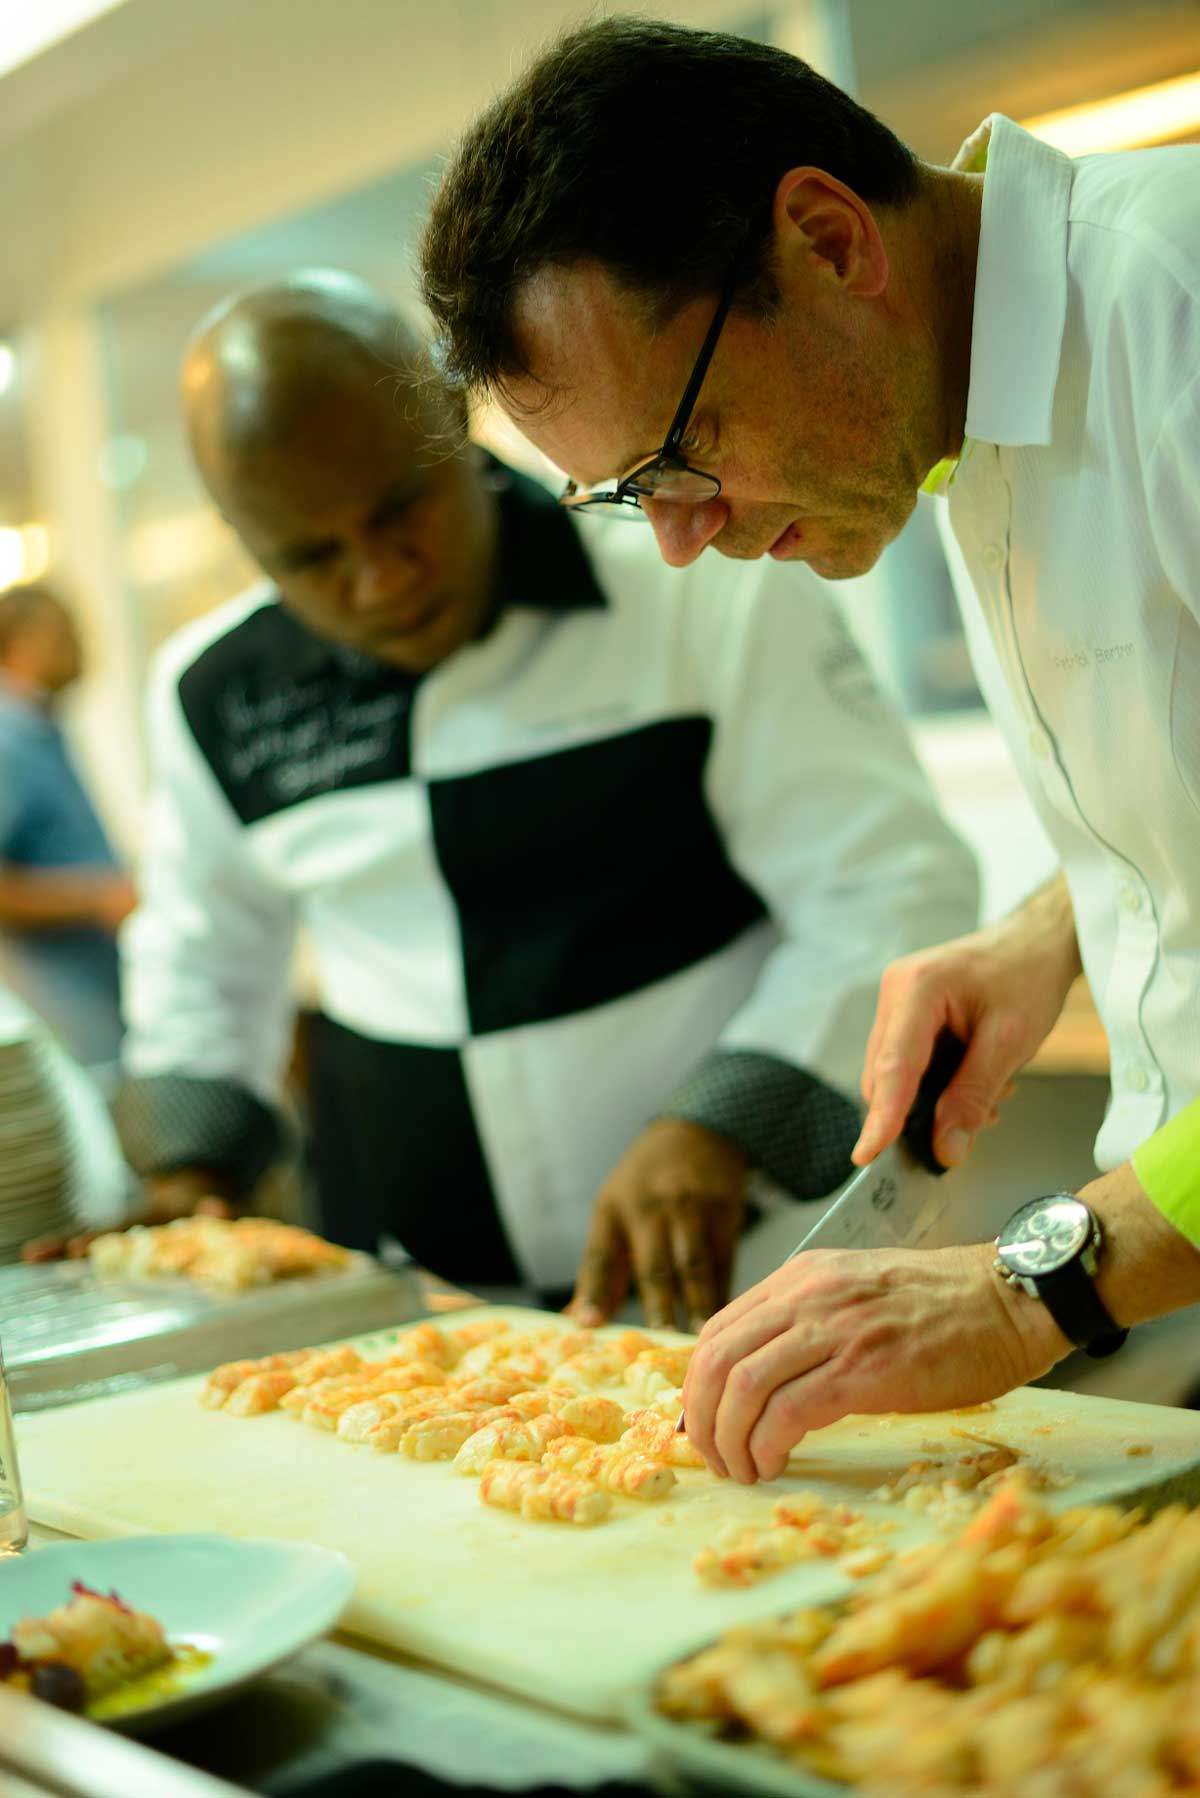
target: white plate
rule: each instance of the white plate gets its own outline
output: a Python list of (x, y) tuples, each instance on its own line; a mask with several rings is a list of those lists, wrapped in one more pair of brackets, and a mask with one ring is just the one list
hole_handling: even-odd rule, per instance
[(189, 1715), (246, 1683), (334, 1626), (354, 1586), (354, 1571), (345, 1556), (324, 1548), (269, 1539), (240, 1539), (213, 1533), (146, 1536), (56, 1543), (14, 1559), (0, 1559), (0, 1641), (23, 1616), (43, 1616), (68, 1599), (73, 1579), (104, 1592), (114, 1591), (124, 1602), (157, 1618), (172, 1642), (187, 1643), (212, 1658), (208, 1663), (181, 1674), (179, 1687), (112, 1721), (112, 1726), (137, 1735)]

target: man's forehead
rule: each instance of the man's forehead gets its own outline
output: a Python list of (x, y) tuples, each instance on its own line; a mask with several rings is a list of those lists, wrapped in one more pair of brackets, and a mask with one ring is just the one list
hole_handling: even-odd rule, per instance
[(585, 262), (540, 270), (522, 287), (513, 308), (516, 347), (530, 375), (505, 383), (505, 407), (516, 425), (541, 444), (578, 481), (593, 484), (610, 478), (657, 449), (686, 379), (686, 334), (671, 325), (659, 333), (648, 327), (636, 303), (598, 263)]

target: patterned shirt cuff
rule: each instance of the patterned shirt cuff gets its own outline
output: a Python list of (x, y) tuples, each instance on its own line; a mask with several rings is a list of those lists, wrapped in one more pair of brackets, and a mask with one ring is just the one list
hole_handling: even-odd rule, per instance
[(113, 1110), (126, 1158), (143, 1179), (189, 1167), (205, 1168), (227, 1181), (235, 1197), (249, 1191), (282, 1151), (283, 1131), (275, 1113), (234, 1081), (168, 1074), (126, 1080), (118, 1095)]
[(658, 1109), (658, 1115), (683, 1118), (706, 1127), (739, 1147), (760, 1170), (797, 1199), (816, 1199), (834, 1191), (853, 1171), (849, 1155), (861, 1129), (860, 1111), (846, 1096), (804, 1070), (771, 1055), (754, 1051), (716, 1048)]

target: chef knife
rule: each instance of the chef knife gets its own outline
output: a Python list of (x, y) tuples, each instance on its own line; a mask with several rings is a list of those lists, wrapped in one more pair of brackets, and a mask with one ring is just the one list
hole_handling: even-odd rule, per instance
[[(899, 1138), (850, 1180), (838, 1197), (781, 1265), (812, 1248), (831, 1249), (917, 1246), (931, 1234), (955, 1199), (959, 1183), (945, 1178), (948, 1171), (936, 1158), (933, 1148), (935, 1106), (964, 1059), (965, 1044), (946, 1028), (939, 1035)], [(676, 1427), (678, 1433), (686, 1428), (682, 1413)]]
[(947, 1029), (938, 1036), (916, 1096), (899, 1138), (850, 1180), (836, 1200), (805, 1235), (786, 1261), (813, 1248), (915, 1247), (929, 1236), (954, 1200), (959, 1183), (945, 1179), (948, 1170), (937, 1160), (933, 1148), (934, 1119), (937, 1103), (958, 1070), (965, 1053), (965, 1045)]

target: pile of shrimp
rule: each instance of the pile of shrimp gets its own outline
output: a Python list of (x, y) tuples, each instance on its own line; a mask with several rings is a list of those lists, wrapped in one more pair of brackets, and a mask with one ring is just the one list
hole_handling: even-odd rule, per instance
[(224, 1294), (294, 1278), (337, 1273), (350, 1264), (351, 1253), (305, 1229), (268, 1218), (248, 1216), (233, 1220), (197, 1215), (160, 1225), (140, 1226), (95, 1237), (88, 1251), (93, 1268), (102, 1276), (138, 1279), (185, 1278), (209, 1291)]
[(752, 1585), (800, 1561), (818, 1558), (837, 1558), (840, 1569), (856, 1579), (878, 1571), (891, 1557), (891, 1552), (878, 1538), (892, 1526), (866, 1520), (860, 1512), (842, 1504), (828, 1504), (813, 1492), (804, 1491), (774, 1503), (769, 1524), (764, 1527), (731, 1526), (695, 1556), (692, 1569), (702, 1584), (715, 1587)]
[(1082, 1506), (1054, 1515), (1017, 1475), (951, 1541), (939, 1540), (899, 1557), (847, 1603), (731, 1630), (717, 1644), (670, 1670), (659, 1683), (657, 1706), (669, 1717), (702, 1722), (735, 1739), (761, 1741), (813, 1772), (853, 1784), (863, 1798), (946, 1798), (967, 1790), (1000, 1798), (1155, 1798), (1200, 1789), (1200, 1514), (1173, 1505), (1149, 1519), (1111, 1506)]
[[(277, 1354), (218, 1366), (201, 1388), (200, 1403), (242, 1418), (280, 1410), (345, 1442), (425, 1462), (450, 1461), (461, 1474), (477, 1477), (482, 1500), (529, 1519), (592, 1525), (612, 1515), (614, 1497), (649, 1503), (665, 1498), (677, 1483), (676, 1468), (704, 1469), (699, 1453), (675, 1426), (691, 1347), (663, 1347), (635, 1330), (604, 1338), (589, 1330), (563, 1331), (554, 1326), (519, 1332), (501, 1319), (486, 1319), (448, 1330), (427, 1322), (403, 1332), (383, 1359), (368, 1360), (350, 1345)], [(617, 1387), (635, 1406), (597, 1392), (601, 1384)]]
[(1050, 1464), (1028, 1458), (1000, 1440), (952, 1425), (949, 1434), (973, 1446), (956, 1452), (938, 1440), (922, 1444), (927, 1456), (914, 1462), (895, 1479), (869, 1495), (879, 1502), (903, 1504), (906, 1510), (924, 1515), (937, 1528), (950, 1531), (967, 1522), (981, 1504), (1007, 1483), (1012, 1470), (1019, 1468), (1026, 1491), (1060, 1490), (1073, 1483), (1073, 1475)]

